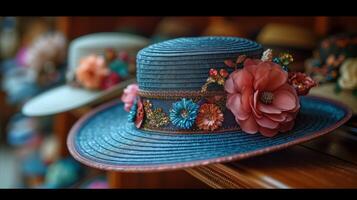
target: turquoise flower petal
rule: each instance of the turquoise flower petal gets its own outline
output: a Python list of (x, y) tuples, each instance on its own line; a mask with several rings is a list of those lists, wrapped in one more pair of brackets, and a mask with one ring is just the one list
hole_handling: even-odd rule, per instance
[(137, 102), (136, 100), (130, 110), (130, 111), (128, 115), (128, 122), (134, 122), (136, 118), (137, 108)]
[(184, 98), (182, 100), (177, 102), (173, 103), (172, 108), (170, 111), (170, 119), (173, 125), (180, 128), (184, 129), (188, 129), (192, 127), (194, 123), (198, 113), (199, 106), (191, 100), (188, 100)]
[(121, 77), (125, 78), (128, 77), (129, 74), (128, 69), (128, 63), (124, 62), (120, 60), (115, 60), (109, 64), (109, 66), (110, 70), (116, 73)]

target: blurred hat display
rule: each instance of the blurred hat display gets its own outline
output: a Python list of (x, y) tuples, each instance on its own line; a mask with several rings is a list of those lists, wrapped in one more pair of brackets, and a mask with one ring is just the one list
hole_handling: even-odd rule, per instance
[(270, 46), (287, 47), (292, 47), (304, 49), (311, 49), (315, 47), (316, 43), (316, 39), (312, 31), (308, 29), (299, 26), (288, 24), (275, 23), (271, 23), (264, 26), (257, 38), (258, 42), (264, 45)]
[(28, 145), (29, 146), (34, 145), (39, 143), (39, 122), (37, 119), (33, 118), (26, 117), (23, 115), (18, 113), (13, 116), (10, 120), (8, 127), (8, 135), (7, 139), (9, 144), (17, 147), (22, 146)]
[(52, 164), (48, 166), (48, 169), (45, 176), (45, 181), (43, 186), (40, 187), (47, 188), (59, 188), (70, 187), (78, 181), (82, 176), (84, 174), (83, 169), (79, 163), (72, 158), (70, 157), (66, 157), (68, 158), (61, 159)]
[(44, 116), (56, 114), (79, 108), (83, 106), (109, 98), (121, 92), (124, 87), (134, 81), (132, 77), (129, 73), (130, 64), (136, 59), (130, 59), (132, 55), (136, 55), (138, 51), (149, 43), (148, 39), (140, 36), (124, 33), (105, 32), (103, 33), (95, 33), (79, 37), (72, 41), (69, 46), (68, 58), (68, 62), (66, 74), (67, 83), (42, 93), (26, 102), (21, 111), (26, 115), (31, 116)]
[(15, 52), (19, 42), (18, 34), (17, 29), (17, 22), (18, 24), (16, 17), (4, 17), (4, 18), (0, 23), (0, 58), (6, 58), (4, 59), (11, 57), (14, 53)]
[(357, 114), (357, 34), (351, 33), (342, 33), (330, 36), (322, 40), (314, 53), (314, 57), (307, 60), (305, 64), (306, 70), (312, 77), (320, 83), (319, 87), (313, 88), (310, 92), (310, 94), (326, 97), (340, 101), (351, 107), (354, 113)]
[(34, 95), (39, 93), (41, 89), (40, 88), (36, 83), (36, 74), (34, 70), (23, 68), (17, 67), (13, 67), (6, 71), (4, 74), (2, 82), (2, 88), (7, 94), (7, 101), (12, 104), (22, 103), (23, 102), (30, 98)]
[(205, 36), (243, 36), (243, 34), (240, 29), (239, 31), (239, 26), (232, 21), (229, 20), (224, 17), (210, 17), (210, 23), (207, 28), (203, 31), (202, 35)]
[(27, 47), (21, 47), (15, 57), (16, 58), (5, 60), (2, 64), (2, 71), (4, 75), (2, 82), (2, 87), (8, 95), (8, 101), (13, 104), (20, 103), (20, 104), (26, 101), (33, 96), (58, 84), (64, 80), (64, 71), (62, 65), (63, 66), (66, 47), (66, 41), (63, 35), (57, 32), (47, 32), (37, 38)]
[(47, 167), (43, 161), (42, 160), (38, 152), (34, 151), (22, 161), (22, 173), (25, 179), (26, 184), (31, 187), (35, 187), (41, 185), (44, 181), (44, 177), (46, 173)]
[(151, 39), (151, 43), (155, 43), (159, 42), (173, 38), (179, 37), (192, 36), (196, 34), (197, 34), (197, 30), (194, 24), (189, 23), (189, 22), (186, 18), (182, 17), (164, 17), (159, 23), (156, 28)]
[(270, 48), (279, 54), (283, 52), (288, 52), (294, 56), (294, 63), (291, 64), (292, 71), (304, 71), (304, 63), (305, 59), (311, 57), (313, 48), (315, 48), (316, 44), (316, 38), (313, 32), (306, 28), (294, 25), (289, 24), (277, 23), (269, 23), (263, 27), (257, 37), (257, 41), (262, 44), (266, 48)]
[(99, 176), (97, 177), (96, 177), (90, 180), (83, 184), (82, 184), (81, 188), (90, 189), (106, 189), (110, 188), (107, 180), (105, 176)]
[(47, 165), (53, 163), (60, 158), (60, 145), (58, 140), (54, 135), (50, 135), (45, 138), (42, 143), (39, 150), (41, 158), (43, 161), (43, 162), (47, 164)]
[(184, 17), (164, 17), (157, 26), (156, 29), (154, 33), (156, 35), (161, 35), (171, 37), (176, 37), (194, 35), (196, 32), (195, 28), (192, 23), (191, 25)]

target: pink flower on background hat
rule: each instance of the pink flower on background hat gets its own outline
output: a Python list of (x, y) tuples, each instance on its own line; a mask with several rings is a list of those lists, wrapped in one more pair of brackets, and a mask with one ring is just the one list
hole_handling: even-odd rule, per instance
[(81, 60), (79, 65), (76, 71), (76, 78), (78, 82), (86, 88), (91, 89), (99, 89), (104, 79), (109, 75), (110, 71), (106, 65), (105, 60), (103, 57), (95, 55), (89, 55)]
[(116, 85), (122, 81), (122, 79), (117, 73), (113, 72), (111, 72), (103, 81), (101, 85), (101, 88), (105, 90), (106, 89), (108, 89)]
[(271, 137), (275, 135), (279, 132), (285, 132), (292, 129), (294, 125), (294, 120), (299, 110), (300, 106), (299, 99), (294, 88), (287, 83), (288, 75), (279, 65), (273, 62), (249, 59), (246, 59), (244, 63), (244, 68), (233, 72), (225, 82), (225, 89), (228, 93), (226, 105), (229, 110), (233, 113), (237, 122), (246, 133), (253, 134), (259, 132), (264, 136)]
[(124, 89), (123, 94), (121, 98), (121, 99), (125, 105), (124, 104), (124, 108), (128, 113), (130, 110), (130, 109), (133, 105), (138, 93), (139, 87), (137, 84), (130, 84)]

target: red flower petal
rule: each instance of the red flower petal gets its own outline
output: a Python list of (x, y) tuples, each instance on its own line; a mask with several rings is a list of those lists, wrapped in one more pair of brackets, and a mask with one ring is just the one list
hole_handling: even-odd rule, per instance
[(234, 62), (233, 61), (228, 59), (229, 60), (225, 60), (224, 62), (227, 66), (232, 68), (236, 66)]

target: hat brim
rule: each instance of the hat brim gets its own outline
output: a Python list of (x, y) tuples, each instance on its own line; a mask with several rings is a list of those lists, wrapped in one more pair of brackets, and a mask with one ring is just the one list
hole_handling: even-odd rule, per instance
[(69, 150), (73, 157), (84, 164), (95, 168), (125, 172), (144, 172), (173, 170), (221, 162), (227, 162), (246, 158), (282, 149), (320, 136), (332, 131), (347, 121), (352, 115), (349, 108), (340, 103), (323, 98), (307, 96), (301, 98), (301, 109), (293, 129), (287, 133), (279, 134), (271, 138), (265, 137), (260, 134), (248, 134), (241, 131), (209, 134), (170, 134), (150, 132), (136, 129), (132, 123), (127, 123), (127, 112), (123, 109), (123, 104), (117, 101), (110, 102), (97, 108), (79, 120), (71, 130), (67, 142)]
[(99, 102), (108, 98), (119, 95), (126, 86), (130, 84), (135, 82), (135, 79), (129, 79), (118, 84), (106, 90), (102, 91), (91, 91), (86, 89), (70, 86), (72, 85), (66, 85), (60, 86), (45, 92), (33, 98), (27, 102), (25, 104), (22, 108), (22, 111), (24, 115), (35, 117), (41, 116), (45, 116), (57, 114), (75, 109), (94, 103)]
[(309, 93), (313, 95), (318, 96), (324, 97), (338, 101), (339, 101), (345, 104), (351, 108), (353, 112), (353, 114), (357, 114), (357, 97), (352, 94), (352, 91), (347, 91), (335, 92), (336, 84), (334, 83), (324, 83), (326, 84), (322, 84), (317, 87), (312, 88)]

